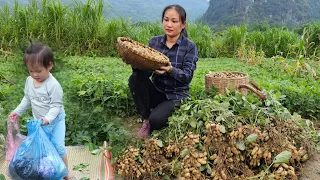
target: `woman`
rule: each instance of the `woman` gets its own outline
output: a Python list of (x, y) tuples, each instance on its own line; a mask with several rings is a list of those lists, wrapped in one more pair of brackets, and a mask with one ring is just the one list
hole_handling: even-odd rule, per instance
[[(193, 73), (196, 68), (196, 63), (198, 60), (198, 52), (194, 43), (187, 38), (186, 23), (186, 13), (183, 7), (176, 5), (169, 5), (163, 10), (162, 17), (162, 22), (165, 35), (153, 37), (149, 42), (149, 47), (153, 48), (166, 55), (171, 60), (168, 64), (152, 72), (144, 71), (133, 68), (133, 72), (129, 79), (129, 87), (133, 97), (138, 112), (141, 116), (144, 122), (141, 128), (137, 134), (137, 137), (142, 138), (146, 137), (154, 130), (158, 130), (165, 126), (168, 120), (168, 117), (172, 115), (174, 108), (180, 105), (181, 100), (189, 96), (189, 85), (193, 77)], [(148, 78), (152, 75), (152, 81)]]

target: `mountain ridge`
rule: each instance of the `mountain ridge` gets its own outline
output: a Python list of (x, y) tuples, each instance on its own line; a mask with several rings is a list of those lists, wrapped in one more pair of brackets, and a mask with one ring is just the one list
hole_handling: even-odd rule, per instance
[[(186, 10), (187, 16), (187, 20), (194, 21), (201, 18), (207, 9), (209, 5), (207, 0), (149, 0), (148, 3), (140, 3), (142, 0), (129, 0), (131, 1), (123, 0), (107, 0), (113, 10), (111, 8), (111, 12), (108, 13), (108, 8), (105, 13), (111, 17), (119, 17), (120, 14), (126, 18), (131, 18), (134, 22), (155, 21), (160, 21), (163, 9), (168, 5), (173, 4), (178, 4), (182, 6)], [(198, 4), (195, 7), (195, 1)], [(121, 10), (123, 7), (126, 11)], [(139, 3), (141, 7), (137, 8), (139, 5)], [(144, 12), (148, 12), (145, 15)], [(131, 16), (134, 15), (134, 17)]]
[(208, 8), (201, 19), (204, 22), (214, 27), (235, 25), (239, 25), (242, 23), (252, 24), (260, 22), (266, 22), (269, 24), (292, 27), (298, 26), (304, 23), (319, 19), (320, 15), (319, 9), (320, 9), (320, 0), (281, 0), (281, 2), (278, 0), (210, 0)]

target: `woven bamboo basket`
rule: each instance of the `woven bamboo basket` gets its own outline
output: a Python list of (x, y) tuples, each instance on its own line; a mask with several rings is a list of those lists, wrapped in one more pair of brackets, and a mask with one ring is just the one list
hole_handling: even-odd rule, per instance
[[(259, 96), (261, 100), (265, 100), (266, 99), (265, 95), (261, 92), (261, 90), (257, 85), (257, 84), (252, 81), (249, 81), (249, 78), (247, 74), (240, 72), (209, 72), (205, 77), (205, 87), (207, 92), (210, 92), (211, 86), (213, 86), (218, 89), (220, 94), (224, 94), (228, 88), (230, 90), (232, 89), (237, 91), (244, 95), (247, 95), (249, 89), (250, 90)], [(249, 86), (250, 83), (253, 87)]]
[(154, 70), (158, 69), (163, 66), (167, 65), (169, 62), (169, 58), (163, 54), (158, 51), (143, 44), (128, 38), (122, 37), (118, 37), (116, 46), (119, 54), (122, 59), (126, 64), (130, 64), (132, 67), (144, 70)]

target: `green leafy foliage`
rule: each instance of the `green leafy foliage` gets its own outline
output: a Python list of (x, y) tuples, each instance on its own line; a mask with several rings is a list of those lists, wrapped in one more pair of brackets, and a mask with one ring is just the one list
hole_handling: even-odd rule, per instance
[[(118, 57), (115, 45), (117, 38), (121, 36), (128, 37), (147, 45), (150, 38), (154, 36), (164, 34), (163, 28), (160, 21), (144, 22), (133, 22), (129, 17), (111, 18), (103, 16), (107, 13), (109, 6), (105, 4), (103, 0), (74, 1), (69, 4), (64, 1), (37, 1), (33, 0), (28, 3), (20, 4), (16, 1), (12, 6), (4, 5), (0, 7), (0, 36), (2, 39), (0, 42), (0, 54), (8, 55), (14, 52), (24, 52), (30, 40), (44, 42), (50, 46), (54, 51), (67, 55), (82, 55), (94, 57), (99, 56), (107, 56)], [(264, 51), (266, 56), (270, 57), (278, 55), (291, 56), (303, 54), (306, 57), (311, 57), (315, 58), (319, 57), (319, 22), (304, 25), (302, 28), (296, 31), (291, 31), (284, 27), (276, 27), (264, 20), (261, 28), (256, 26), (235, 24), (223, 30), (217, 31), (212, 29), (208, 24), (200, 22), (188, 22), (187, 27), (189, 37), (197, 45), (199, 52), (199, 57), (203, 58), (222, 57), (233, 57), (236, 53), (238, 48), (244, 45), (248, 47), (253, 46), (256, 51)], [(218, 12), (224, 8), (220, 8), (215, 12)], [(211, 5), (215, 1), (210, 1)], [(215, 21), (217, 17), (212, 17)]]
[[(296, 112), (306, 118), (319, 119), (320, 109), (319, 110), (320, 101), (319, 97), (320, 91), (320, 84), (319, 79), (315, 80), (311, 80), (305, 76), (299, 77), (293, 77), (290, 75), (282, 72), (282, 63), (277, 61), (272, 61), (272, 59), (266, 59), (263, 66), (252, 66), (248, 67), (245, 63), (236, 61), (232, 59), (223, 59), (217, 58), (215, 59), (204, 59), (198, 63), (194, 78), (191, 84), (191, 93), (193, 98), (200, 97), (204, 92), (205, 79), (203, 78), (208, 72), (223, 71), (235, 71), (247, 73), (249, 75), (249, 79), (255, 82), (263, 89), (269, 91), (274, 90), (273, 95), (277, 101), (281, 102), (291, 113)], [(316, 68), (316, 63), (311, 66), (314, 67), (318, 75), (320, 73), (319, 68)], [(268, 100), (266, 104), (269, 104)]]
[(5, 138), (3, 134), (0, 134), (0, 156), (1, 158), (4, 154), (5, 156)]
[[(191, 131), (195, 134), (204, 134), (205, 127), (203, 128), (207, 123), (212, 122), (217, 124), (221, 124), (220, 128), (220, 132), (225, 133), (236, 126), (237, 123), (246, 124), (264, 125), (270, 123), (270, 118), (277, 117), (283, 120), (290, 119), (292, 117), (289, 111), (284, 107), (283, 107), (279, 101), (279, 93), (275, 93), (271, 91), (269, 92), (264, 92), (268, 98), (264, 102), (260, 101), (258, 97), (250, 95), (247, 97), (239, 93), (232, 92), (222, 95), (221, 94), (213, 96), (205, 97), (201, 99), (190, 100), (183, 103), (180, 108), (174, 112), (168, 123), (169, 127), (163, 130), (166, 132), (160, 133), (167, 139), (177, 139), (184, 136), (185, 132)], [(249, 142), (254, 141), (255, 135), (253, 134), (245, 139)], [(239, 148), (242, 147), (244, 142), (239, 142)]]
[(255, 142), (258, 136), (256, 133), (252, 133), (254, 134), (250, 134), (247, 138), (246, 136), (246, 142), (250, 143)]
[[(57, 56), (54, 69), (52, 73), (58, 80), (62, 86), (64, 91), (64, 103), (66, 114), (66, 123), (67, 127), (66, 138), (66, 145), (73, 145), (90, 143), (95, 144), (100, 144), (104, 141), (108, 142), (115, 157), (119, 151), (128, 143), (133, 140), (128, 131), (123, 127), (123, 123), (119, 117), (132, 116), (135, 110), (127, 84), (127, 80), (131, 69), (118, 59), (106, 58), (101, 59), (72, 57), (68, 58)], [(20, 58), (10, 58), (9, 60), (1, 59), (0, 73), (16, 84), (11, 85), (6, 82), (1, 82), (1, 100), (0, 107), (5, 107), (1, 113), (0, 128), (2, 132), (6, 132), (6, 122), (8, 114), (19, 104), (23, 96), (23, 92), (24, 84), (27, 74)], [(26, 134), (25, 121), (33, 118), (30, 109), (21, 119), (20, 123), (22, 132)], [(9, 73), (15, 71), (19, 73)]]
[[(319, 80), (310, 81), (304, 77), (292, 77), (277, 70), (278, 62), (273, 63), (271, 59), (263, 67), (257, 66), (249, 66), (245, 63), (229, 58), (217, 58), (213, 59), (200, 59), (197, 64), (197, 69), (194, 74), (190, 89), (191, 99), (185, 102), (172, 118), (170, 122), (175, 128), (165, 134), (170, 134), (174, 137), (189, 129), (195, 132), (200, 132), (203, 126), (209, 121), (221, 123), (220, 132), (226, 132), (238, 122), (242, 122), (251, 124), (258, 123), (268, 123), (269, 117), (274, 116), (285, 118), (291, 117), (292, 112), (297, 112), (303, 117), (310, 117), (314, 119), (319, 119)], [(64, 90), (64, 106), (65, 104), (67, 130), (66, 135), (66, 145), (73, 145), (84, 144), (100, 146), (103, 141), (107, 141), (111, 148), (110, 149), (116, 157), (120, 150), (128, 144), (134, 142), (130, 133), (126, 128), (123, 119), (135, 115), (135, 108), (127, 84), (131, 71), (130, 67), (117, 58), (71, 57), (66, 57), (56, 54), (56, 63), (52, 73), (61, 84)], [(24, 82), (28, 74), (21, 60), (21, 55), (14, 57), (0, 58), (0, 73), (15, 84), (13, 86), (4, 80), (0, 80), (0, 132), (6, 132), (6, 122), (8, 114), (17, 106), (23, 95)], [(209, 93), (205, 92), (204, 84), (205, 76), (210, 71), (239, 71), (249, 74), (249, 78), (266, 90), (262, 91), (267, 95), (267, 99), (263, 102), (255, 95), (249, 92), (247, 97), (231, 92), (225, 95), (216, 95), (216, 90)], [(313, 125), (305, 122), (300, 124), (310, 132), (309, 137), (319, 142), (319, 137)], [(30, 110), (20, 120), (22, 133), (26, 134), (25, 122), (33, 117)], [(92, 150), (98, 149), (92, 146)]]
[(290, 159), (292, 154), (291, 153), (290, 151), (284, 151), (282, 152), (275, 157), (273, 163), (275, 164), (288, 163)]
[(90, 165), (86, 163), (82, 163), (80, 164), (79, 164), (73, 167), (73, 170), (82, 172), (89, 171), (85, 169)]
[(0, 174), (0, 180), (6, 180), (5, 176), (2, 174)]

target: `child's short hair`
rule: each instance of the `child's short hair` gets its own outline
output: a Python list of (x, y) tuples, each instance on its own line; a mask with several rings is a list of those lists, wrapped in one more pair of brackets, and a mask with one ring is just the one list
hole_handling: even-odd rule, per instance
[(46, 68), (50, 67), (50, 63), (54, 64), (54, 59), (53, 54), (50, 48), (46, 45), (38, 42), (39, 43), (32, 43), (27, 49), (24, 56), (24, 62), (26, 66), (27, 64), (32, 66), (36, 65), (40, 65)]

